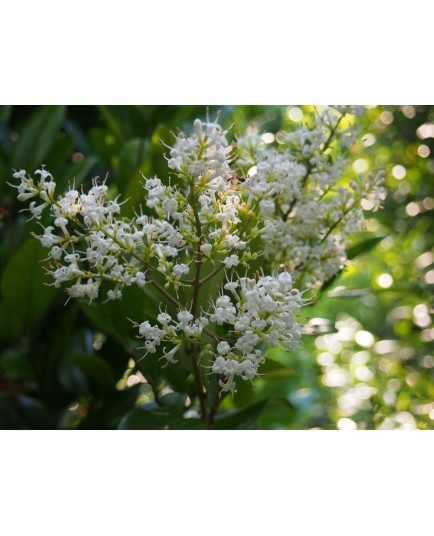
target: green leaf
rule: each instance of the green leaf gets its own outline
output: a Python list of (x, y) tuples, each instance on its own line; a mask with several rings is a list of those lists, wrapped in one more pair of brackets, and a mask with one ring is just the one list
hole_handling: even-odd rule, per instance
[(146, 107), (139, 105), (126, 106), (124, 105), (100, 105), (98, 108), (104, 119), (107, 124), (108, 129), (115, 135), (119, 142), (123, 143), (128, 139), (140, 135), (140, 133), (144, 131), (144, 125), (146, 118)]
[(252, 427), (264, 408), (268, 401), (268, 398), (266, 398), (238, 411), (232, 411), (217, 417), (214, 423), (214, 429), (235, 429), (248, 428)]
[(7, 265), (4, 271), (1, 283), (1, 290), (6, 307), (13, 311), (25, 326), (29, 325), (40, 319), (52, 303), (58, 292), (53, 286), (49, 287), (43, 284), (46, 280), (43, 268), (39, 262), (46, 257), (46, 250), (44, 250), (37, 240), (33, 239), (27, 241), (15, 254)]
[(142, 197), (143, 197), (145, 192), (142, 179), (139, 172), (147, 155), (149, 148), (149, 142), (145, 139), (139, 138), (135, 138), (127, 141), (120, 154), (117, 184), (122, 191), (124, 185), (129, 184), (130, 180), (136, 181), (136, 186)]
[(92, 151), (90, 145), (88, 141), (85, 133), (78, 123), (72, 120), (67, 118), (64, 123), (64, 128), (66, 132), (70, 135), (74, 142), (78, 150), (85, 154), (89, 155)]
[(120, 430), (140, 430), (149, 429), (154, 430), (167, 428), (170, 422), (172, 417), (169, 413), (154, 411), (142, 408), (134, 408), (123, 417), (118, 428)]
[(284, 428), (293, 427), (294, 421), (296, 414), (296, 409), (290, 401), (285, 397), (277, 397), (270, 400), (260, 417), (259, 422), (267, 428)]
[(90, 304), (86, 301), (79, 301), (80, 307), (84, 313), (102, 332), (110, 335), (120, 341), (128, 342), (130, 338), (137, 335), (137, 331), (128, 319), (129, 317), (135, 321), (141, 321), (151, 310), (158, 313), (158, 301), (154, 302), (147, 292), (147, 287), (140, 289), (136, 287), (128, 287), (123, 290), (123, 295), (122, 300), (109, 301), (105, 303), (98, 302), (94, 302)]
[(0, 397), (0, 430), (11, 430), (26, 429), (27, 425), (24, 419), (20, 416), (16, 410), (16, 404), (12, 404), (9, 398), (4, 397)]
[(140, 389), (140, 383), (121, 391), (113, 390), (105, 392), (99, 403), (86, 417), (80, 424), (79, 428), (84, 429), (117, 429), (121, 420), (125, 415), (129, 411), (133, 408), (139, 395)]
[(289, 368), (284, 364), (279, 361), (278, 361), (267, 356), (267, 357), (264, 364), (260, 367), (260, 372), (266, 374), (267, 376), (271, 373), (279, 371), (283, 369), (288, 370), (292, 372), (292, 374), (294, 373), (293, 369)]
[(103, 117), (106, 122), (108, 127), (120, 142), (125, 142), (125, 133), (123, 132), (122, 125), (117, 113), (116, 113), (120, 107), (118, 106), (112, 106), (100, 105), (98, 107)]
[(294, 377), (296, 373), (294, 369), (286, 367), (282, 367), (266, 373), (266, 379), (278, 379), (289, 378)]
[(174, 430), (203, 430), (207, 429), (207, 424), (204, 420), (196, 418), (189, 418), (187, 419), (178, 419), (171, 421), (169, 425), (169, 429)]
[(75, 187), (77, 187), (87, 178), (91, 171), (98, 162), (98, 158), (94, 156), (84, 157), (84, 159), (78, 163), (71, 163), (66, 171), (62, 175), (58, 181), (60, 185), (67, 185), (68, 181), (74, 181)]
[(90, 392), (90, 387), (87, 375), (83, 371), (79, 366), (71, 361), (67, 355), (63, 355), (60, 360), (57, 367), (57, 372), (58, 380), (64, 391), (71, 393), (78, 397), (83, 396), (89, 396)]
[(117, 380), (113, 371), (109, 364), (102, 358), (93, 354), (79, 353), (74, 353), (69, 356), (69, 358), (74, 364), (78, 365), (85, 374), (107, 388), (113, 388), (115, 385)]
[(16, 407), (17, 413), (25, 420), (27, 424), (26, 428), (31, 429), (48, 429), (52, 428), (46, 410), (41, 402), (41, 401), (26, 395), (20, 395), (18, 398), (18, 403)]
[(0, 356), (0, 366), (18, 378), (30, 381), (35, 381), (35, 373), (33, 367), (31, 363), (27, 358), (25, 354), (16, 350), (12, 348), (8, 348)]
[(385, 238), (384, 234), (383, 236), (378, 236), (369, 238), (359, 243), (352, 246), (347, 249), (347, 259), (351, 260), (365, 253), (366, 253), (372, 249), (380, 242)]
[(25, 168), (31, 171), (45, 163), (44, 159), (48, 153), (61, 126), (64, 119), (66, 106), (42, 106), (38, 108), (24, 128), (14, 148), (11, 160), (12, 167), (16, 169), (21, 168)]
[(179, 393), (173, 392), (162, 396), (160, 399), (160, 404), (163, 406), (168, 406), (166, 407), (175, 406), (182, 408), (185, 408), (187, 397), (184, 393)]
[[(348, 248), (346, 252), (348, 260), (352, 260), (361, 255), (368, 252), (372, 249), (380, 242), (386, 237), (384, 235), (382, 236), (371, 237), (363, 241)], [(340, 276), (343, 273), (344, 269), (341, 269), (335, 274), (323, 283), (322, 287), (318, 292), (318, 296), (333, 285), (333, 284)]]
[[(12, 141), (11, 141), (9, 129), (3, 124), (0, 121), (0, 156), (2, 152), (9, 153), (12, 151), (13, 145)], [(1, 176), (10, 175), (10, 167), (5, 165), (5, 161), (0, 160), (0, 166)]]
[(4, 125), (8, 123), (12, 112), (12, 105), (3, 105), (1, 106), (0, 107), (0, 124)]
[[(254, 389), (252, 383), (248, 381), (240, 381), (237, 387), (237, 391), (235, 395), (233, 400), (234, 404), (237, 408), (242, 408), (252, 403), (254, 398)], [(220, 389), (220, 386), (217, 387)]]
[(0, 340), (6, 341), (7, 340), (12, 340), (18, 336), (21, 331), (22, 327), (21, 322), (19, 318), (15, 312), (6, 306), (5, 302), (0, 302)]
[(318, 292), (318, 294), (320, 294), (330, 287), (333, 283), (337, 280), (344, 270), (342, 269), (335, 274), (327, 280), (324, 282), (322, 286)]
[[(68, 136), (63, 134), (57, 137), (56, 137), (53, 143), (49, 152), (45, 157), (43, 162), (54, 175), (58, 169), (66, 162), (73, 146), (72, 139)], [(57, 178), (55, 174), (55, 181)]]
[(79, 306), (82, 311), (85, 315), (93, 324), (97, 328), (107, 335), (111, 335), (118, 339), (123, 340), (123, 338), (117, 335), (114, 322), (113, 322), (108, 310), (104, 310), (104, 305), (99, 303), (90, 303), (83, 301), (79, 301)]
[(113, 158), (117, 153), (118, 149), (116, 146), (116, 140), (114, 136), (109, 132), (100, 128), (93, 127), (88, 130), (88, 139), (91, 144), (91, 148), (92, 152), (96, 153), (100, 160), (101, 160), (107, 165), (111, 166)]
[(120, 378), (128, 367), (128, 362), (131, 357), (131, 351), (119, 340), (109, 335), (99, 350), (95, 354), (103, 359), (109, 364), (114, 373), (117, 378)]

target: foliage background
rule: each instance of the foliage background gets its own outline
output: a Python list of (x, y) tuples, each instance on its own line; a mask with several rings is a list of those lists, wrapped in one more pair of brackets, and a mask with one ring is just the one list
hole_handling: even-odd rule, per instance
[[(182, 420), (187, 397), (192, 395), (191, 377), (169, 367), (163, 384), (158, 364), (144, 359), (148, 384), (132, 360), (133, 334), (126, 317), (140, 318), (146, 313), (148, 297), (132, 292), (123, 302), (89, 306), (86, 302), (71, 301), (66, 305), (63, 293), (43, 285), (45, 278), (41, 264), (45, 254), (28, 232), (38, 232), (37, 222), (26, 223), (12, 189), (6, 184), (15, 168), (33, 170), (43, 164), (53, 173), (62, 191), (75, 177), (75, 184), (88, 183), (91, 177), (108, 175), (111, 189), (129, 199), (124, 208), (138, 207), (142, 193), (139, 170), (148, 176), (166, 176), (164, 149), (159, 140), (171, 141), (170, 129), (188, 129), (192, 119), (206, 115), (202, 106), (1, 106), (0, 111), (0, 260), (1, 280), (0, 323), (0, 428), (177, 428), (195, 425), (195, 419)], [(245, 381), (233, 399), (226, 398), (221, 408), (228, 411), (217, 420), (217, 428), (326, 428), (434, 428), (434, 372), (432, 312), (432, 293), (434, 282), (433, 219), (434, 199), (434, 106), (404, 106), (373, 107), (360, 122), (362, 141), (353, 148), (348, 173), (385, 168), (389, 193), (384, 210), (371, 215), (367, 232), (381, 240), (371, 242), (372, 249), (362, 251), (342, 275), (318, 296), (317, 303), (306, 313), (304, 347), (297, 352), (273, 351), (262, 370), (265, 374), (253, 388)], [(221, 108), (223, 126), (236, 122), (236, 131), (258, 128), (262, 133), (288, 129), (313, 107), (259, 106), (212, 106), (211, 115)], [(155, 403), (154, 388), (161, 388), (159, 404)], [(367, 235), (361, 235), (354, 242), (362, 244)]]

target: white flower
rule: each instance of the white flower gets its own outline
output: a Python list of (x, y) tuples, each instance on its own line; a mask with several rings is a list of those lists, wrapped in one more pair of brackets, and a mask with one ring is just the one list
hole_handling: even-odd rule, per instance
[(98, 282), (94, 282), (90, 279), (87, 283), (76, 283), (66, 290), (71, 297), (76, 298), (88, 297), (92, 302), (92, 299), (97, 299), (99, 291), (99, 286)]
[(48, 226), (44, 229), (44, 233), (40, 236), (38, 237), (40, 241), (42, 246), (46, 248), (51, 248), (53, 245), (58, 243), (62, 239), (56, 235), (52, 233), (52, 232), (54, 228), (53, 226)]
[(173, 266), (173, 271), (177, 277), (182, 277), (180, 276), (184, 275), (188, 274), (190, 270), (188, 266), (184, 264), (177, 264)]
[(138, 271), (135, 275), (131, 280), (131, 282), (136, 284), (141, 288), (142, 288), (146, 285), (148, 281), (147, 281), (145, 273)]
[(173, 363), (177, 363), (178, 361), (179, 360), (175, 359), (175, 355), (179, 349), (180, 345), (178, 345), (168, 352), (166, 352), (166, 348), (163, 349), (164, 354), (163, 354), (162, 358), (166, 359), (167, 362)]
[(160, 313), (157, 317), (158, 322), (162, 324), (162, 325), (166, 327), (172, 320), (172, 318), (169, 314), (165, 313)]
[(163, 210), (166, 217), (169, 217), (176, 213), (178, 209), (178, 204), (176, 200), (176, 199), (171, 198), (167, 198), (163, 200), (162, 206)]
[(208, 244), (202, 244), (200, 247), (200, 252), (201, 250), (203, 254), (207, 256), (210, 256), (212, 249), (212, 245), (207, 243)]
[(273, 216), (275, 212), (275, 203), (273, 200), (267, 199), (262, 199), (259, 203), (259, 205), (260, 211), (263, 216)]
[(221, 341), (217, 346), (217, 351), (220, 355), (224, 355), (228, 354), (231, 350), (231, 348), (228, 342), (224, 341)]
[(237, 255), (233, 254), (225, 258), (223, 262), (225, 266), (225, 268), (231, 268), (237, 266), (239, 263), (239, 259)]
[(226, 382), (222, 380), (219, 380), (219, 385), (221, 388), (221, 392), (226, 392), (230, 391), (232, 392), (236, 392), (236, 384), (233, 380), (231, 376), (229, 376), (226, 381)]
[(215, 360), (212, 366), (212, 371), (216, 374), (223, 374), (225, 371), (226, 364), (226, 360), (223, 356), (218, 356)]
[(114, 289), (108, 291), (107, 296), (108, 299), (111, 300), (118, 300), (122, 298), (122, 292), (120, 288), (118, 287)]
[(183, 310), (177, 313), (177, 317), (181, 325), (185, 325), (189, 322), (193, 320), (193, 315), (189, 312), (185, 310)]

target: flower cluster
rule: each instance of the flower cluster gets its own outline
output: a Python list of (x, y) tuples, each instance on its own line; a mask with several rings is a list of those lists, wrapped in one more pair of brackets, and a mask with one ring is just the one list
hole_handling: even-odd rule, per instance
[[(305, 300), (299, 286), (319, 286), (343, 267), (349, 236), (363, 226), (362, 199), (366, 208), (377, 209), (383, 198), (382, 175), (362, 176), (348, 183), (342, 181), (345, 159), (332, 156), (334, 148), (354, 142), (354, 131), (347, 119), (361, 110), (338, 107), (325, 110), (315, 118), (311, 127), (300, 127), (290, 133), (280, 133), (277, 146), (267, 148), (258, 136), (248, 136), (230, 144), (227, 132), (216, 122), (195, 120), (191, 136), (179, 132), (172, 147), (168, 147), (168, 178), (144, 178), (144, 209), (133, 217), (122, 216), (120, 200), (112, 196), (106, 183), (95, 180), (87, 192), (72, 188), (58, 196), (54, 177), (42, 167), (32, 177), (24, 170), (14, 173), (20, 202), (31, 200), (28, 210), (43, 228), (37, 239), (49, 250), (50, 270), (55, 287), (64, 286), (71, 298), (121, 300), (124, 287), (151, 285), (160, 292), (168, 307), (157, 316), (158, 324), (136, 323), (146, 353), (157, 353), (168, 362), (176, 363), (184, 352), (190, 356), (197, 371), (199, 359), (215, 358), (207, 366), (218, 375), (222, 391), (235, 391), (238, 379), (253, 380), (264, 361), (264, 346), (278, 346), (290, 351), (300, 338), (300, 327), (296, 317)], [(206, 282), (224, 275), (218, 294), (202, 299), (209, 289)], [(177, 295), (181, 286), (187, 301), (181, 304)], [(43, 212), (49, 212), (50, 222)]]
[[(292, 273), (311, 287), (318, 287), (338, 272), (346, 262), (345, 249), (348, 245), (350, 236), (363, 228), (364, 219), (361, 203), (364, 199), (364, 209), (377, 210), (386, 195), (383, 187), (384, 175), (381, 171), (375, 176), (362, 174), (344, 186), (341, 181), (346, 161), (340, 156), (334, 160), (330, 160), (331, 144), (340, 142), (346, 147), (355, 141), (353, 127), (341, 127), (344, 118), (349, 111), (348, 107), (338, 107), (334, 110), (327, 109), (315, 118), (312, 128), (300, 127), (291, 133), (279, 133), (279, 147), (267, 149), (259, 136), (242, 138), (238, 141), (241, 149), (240, 165), (250, 166), (250, 174), (245, 183), (246, 192), (251, 199), (256, 199), (259, 207), (259, 232), (263, 242), (264, 255), (274, 263), (284, 263)], [(358, 107), (353, 113), (359, 115), (362, 110)]]
[(203, 316), (195, 319), (193, 315), (188, 311), (184, 309), (179, 311), (176, 316), (176, 321), (168, 314), (164, 312), (160, 313), (157, 318), (159, 325), (152, 326), (148, 320), (136, 326), (139, 331), (139, 336), (146, 339), (144, 347), (146, 353), (155, 353), (162, 342), (174, 344), (174, 347), (168, 351), (164, 347), (162, 357), (168, 362), (174, 363), (178, 362), (176, 353), (183, 342), (200, 342), (202, 332), (209, 322), (207, 318)]
[[(225, 377), (224, 381), (220, 379), (220, 386), (225, 391), (235, 389), (234, 377), (239, 376), (243, 379), (252, 380), (258, 373), (258, 366), (266, 360), (258, 345), (276, 347), (280, 345), (289, 352), (297, 343), (301, 337), (300, 327), (294, 315), (300, 311), (304, 301), (299, 290), (293, 288), (291, 275), (284, 271), (276, 275), (262, 275), (259, 279), (243, 277), (236, 281), (229, 281), (224, 286), (212, 309), (211, 321), (221, 325), (231, 326), (229, 332), (234, 334), (233, 340), (221, 341), (217, 347), (216, 358), (212, 367), (212, 371)], [(224, 294), (223, 289), (228, 291), (230, 295)]]

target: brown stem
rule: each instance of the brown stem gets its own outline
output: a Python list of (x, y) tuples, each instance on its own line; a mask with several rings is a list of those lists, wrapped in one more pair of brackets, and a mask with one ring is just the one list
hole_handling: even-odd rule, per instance
[(223, 341), (225, 341), (231, 344), (232, 344), (237, 341), (235, 339), (223, 336), (218, 335), (212, 331), (207, 328), (203, 328), (203, 331), (211, 337), (218, 342)]
[(209, 414), (208, 419), (207, 425), (208, 429), (212, 429), (213, 427), (214, 422), (219, 406), (223, 398), (221, 394), (222, 393), (218, 393), (212, 406)]
[(209, 274), (202, 279), (200, 280), (199, 284), (202, 285), (217, 274), (224, 268), (224, 264), (222, 263), (214, 270)]
[(151, 275), (147, 274), (146, 277), (149, 282), (162, 293), (165, 297), (179, 308), (181, 308), (181, 305), (179, 301), (175, 298), (161, 285), (154, 279)]
[(199, 399), (201, 410), (202, 418), (206, 420), (207, 418), (207, 414), (206, 393), (204, 389), (200, 367), (198, 360), (198, 346), (195, 344), (191, 344), (190, 354), (193, 366), (196, 385), (197, 392)]
[[(192, 181), (190, 190), (191, 200), (191, 205), (193, 209), (195, 219), (196, 233), (198, 239), (195, 263), (196, 267), (196, 271), (193, 285), (194, 286), (191, 310), (194, 320), (197, 318), (201, 283), (200, 278), (204, 255), (200, 248), (203, 240), (202, 229), (199, 214), (197, 210), (194, 189), (194, 181)], [(206, 392), (204, 387), (199, 363), (198, 348), (197, 344), (192, 343), (191, 346), (190, 354), (193, 366), (197, 389), (197, 391), (200, 403), (202, 418), (207, 419), (207, 413)]]

